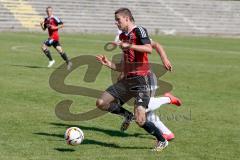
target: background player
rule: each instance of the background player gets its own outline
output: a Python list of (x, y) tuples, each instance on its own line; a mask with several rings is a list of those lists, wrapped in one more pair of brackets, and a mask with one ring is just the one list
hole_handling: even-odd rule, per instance
[(59, 35), (58, 30), (62, 28), (64, 26), (62, 21), (57, 17), (53, 15), (53, 8), (51, 7), (47, 7), (46, 9), (47, 17), (43, 20), (45, 21), (40, 22), (41, 28), (45, 31), (47, 28), (48, 30), (49, 36), (48, 40), (45, 41), (42, 46), (42, 50), (49, 60), (48, 68), (49, 67), (50, 69), (55, 62), (55, 60), (53, 59), (49, 50), (48, 47), (53, 46), (61, 56), (64, 61), (66, 62), (68, 71), (71, 68), (72, 64), (69, 60), (66, 53), (63, 50), (59, 42)]

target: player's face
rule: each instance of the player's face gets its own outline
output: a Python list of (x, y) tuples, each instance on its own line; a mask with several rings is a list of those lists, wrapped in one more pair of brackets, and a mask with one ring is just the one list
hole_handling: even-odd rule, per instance
[(127, 21), (128, 23), (127, 18), (129, 18), (120, 14), (116, 14), (115, 17), (115, 23), (119, 29), (123, 31), (127, 31), (127, 25), (128, 27)]
[(52, 8), (48, 8), (46, 11), (46, 12), (49, 17), (53, 15), (53, 9)]

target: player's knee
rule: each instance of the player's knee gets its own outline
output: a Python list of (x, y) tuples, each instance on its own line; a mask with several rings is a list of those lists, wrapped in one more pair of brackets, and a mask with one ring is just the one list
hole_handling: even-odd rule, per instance
[(140, 127), (142, 127), (145, 123), (147, 121), (143, 120), (136, 120), (137, 125)]
[(105, 110), (105, 105), (104, 100), (99, 98), (98, 100), (97, 98), (96, 105), (97, 107), (102, 110)]
[(135, 107), (135, 119), (138, 126), (142, 127), (146, 121), (146, 114), (142, 108), (141, 107), (137, 107), (136, 109)]
[(137, 115), (139, 116), (135, 116), (136, 121), (135, 121), (137, 125), (141, 127), (145, 124), (146, 120), (147, 119), (143, 116), (141, 116)]
[(47, 48), (44, 43), (41, 47), (42, 51), (45, 51)]
[(56, 49), (59, 54), (63, 54), (63, 49), (59, 46), (57, 46)]

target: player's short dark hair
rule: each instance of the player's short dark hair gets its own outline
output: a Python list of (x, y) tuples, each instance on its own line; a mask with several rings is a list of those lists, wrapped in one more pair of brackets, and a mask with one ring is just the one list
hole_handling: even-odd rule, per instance
[(52, 9), (54, 9), (50, 6), (47, 6), (46, 9), (47, 10), (51, 8)]
[(129, 17), (130, 21), (134, 22), (135, 21), (131, 12), (128, 8), (119, 8), (119, 9), (115, 11), (115, 15), (118, 14), (122, 14)]

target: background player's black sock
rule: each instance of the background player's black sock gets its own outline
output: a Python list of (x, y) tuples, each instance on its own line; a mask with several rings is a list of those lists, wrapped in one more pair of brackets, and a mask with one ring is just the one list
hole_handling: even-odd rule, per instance
[(53, 60), (50, 52), (47, 48), (45, 51), (44, 49), (44, 54), (48, 57), (49, 61), (52, 61)]
[(116, 114), (126, 117), (132, 114), (132, 113), (125, 109), (120, 105), (116, 103), (111, 103), (109, 109), (108, 107), (108, 111), (114, 114)]
[(161, 132), (160, 131), (152, 122), (148, 121), (146, 121), (142, 127), (143, 128), (149, 133), (153, 135), (157, 138), (158, 141), (165, 142), (165, 138), (163, 137)]
[(67, 53), (60, 53), (63, 60), (68, 64), (69, 62), (69, 60), (66, 54)]

